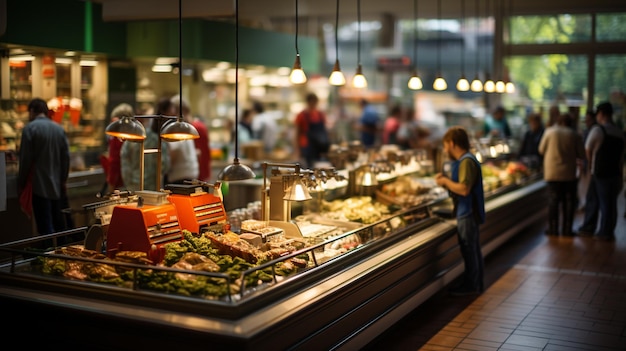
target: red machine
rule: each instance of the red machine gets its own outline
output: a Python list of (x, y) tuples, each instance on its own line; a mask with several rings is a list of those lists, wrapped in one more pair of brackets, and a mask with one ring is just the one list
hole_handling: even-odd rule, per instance
[(114, 257), (117, 252), (124, 251), (139, 251), (148, 253), (155, 246), (158, 250), (166, 243), (182, 240), (182, 231), (179, 221), (178, 212), (175, 205), (168, 202), (166, 198), (167, 194), (162, 192), (148, 191), (137, 192), (139, 199), (137, 204), (118, 205), (114, 208), (107, 234), (107, 256)]
[(172, 184), (165, 187), (172, 193), (168, 196), (168, 200), (175, 205), (178, 211), (180, 226), (184, 229), (188, 230), (193, 233), (201, 234), (201, 229), (218, 224), (224, 224), (227, 220), (226, 212), (220, 197), (206, 192), (205, 187), (193, 184), (176, 185)]

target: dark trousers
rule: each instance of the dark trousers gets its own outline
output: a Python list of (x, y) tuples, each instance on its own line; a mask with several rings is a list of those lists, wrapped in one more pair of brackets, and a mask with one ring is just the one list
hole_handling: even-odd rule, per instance
[(600, 217), (600, 226), (596, 236), (603, 237), (613, 237), (617, 219), (617, 198), (621, 189), (621, 178), (617, 175), (616, 177), (596, 178), (596, 189), (598, 198)]
[[(548, 188), (549, 207), (548, 212), (548, 234), (557, 235), (560, 233), (564, 235), (572, 235), (572, 226), (576, 208), (577, 180), (571, 181), (548, 181)], [(561, 233), (559, 230), (560, 218), (561, 212), (563, 216), (562, 229)]]
[(464, 286), (469, 289), (476, 291), (483, 291), (484, 269), (484, 262), (482, 254), (480, 242), (479, 227), (473, 215), (469, 215), (457, 220), (458, 240), (465, 266), (464, 279)]
[(67, 228), (65, 216), (62, 211), (64, 207), (64, 201), (61, 199), (56, 200), (44, 198), (34, 194), (33, 195), (32, 203), (33, 207), (33, 213), (37, 229), (39, 235), (50, 234), (66, 230)]
[(596, 179), (592, 174), (586, 195), (585, 206), (584, 219), (582, 224), (578, 230), (589, 233), (595, 233), (598, 221), (599, 213), (599, 202), (597, 190), (596, 185)]

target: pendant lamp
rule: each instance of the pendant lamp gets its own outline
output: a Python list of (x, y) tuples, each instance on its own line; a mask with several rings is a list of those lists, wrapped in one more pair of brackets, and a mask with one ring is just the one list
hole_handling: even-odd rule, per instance
[(179, 12), (178, 16), (179, 34), (179, 68), (178, 72), (179, 78), (179, 109), (178, 118), (174, 121), (165, 124), (159, 133), (162, 140), (169, 141), (176, 141), (199, 138), (198, 130), (190, 124), (184, 121), (182, 109), (183, 104), (182, 91), (182, 72), (183, 68), (182, 55), (182, 0), (178, 1)]
[(357, 70), (352, 82), (353, 83), (353, 87), (358, 88), (367, 88), (367, 81), (365, 77), (362, 72), (361, 57), (360, 53), (361, 37), (361, 19), (360, 0), (357, 0), (357, 15), (358, 19), (357, 24), (357, 61), (358, 67), (357, 65)]
[(437, 91), (442, 91), (447, 89), (447, 83), (443, 77), (441, 71), (441, 34), (442, 30), (441, 19), (441, 1), (443, 0), (438, 0), (438, 16), (439, 28), (438, 35), (437, 58), (437, 70), (438, 74), (433, 84), (433, 89)]
[(295, 0), (295, 38), (296, 58), (290, 76), (290, 80), (292, 84), (302, 84), (306, 82), (307, 78), (302, 68), (301, 64), (299, 51), (298, 46), (298, 0)]
[(241, 164), (238, 155), (238, 131), (239, 125), (238, 120), (239, 114), (238, 110), (239, 104), (238, 98), (239, 94), (238, 84), (239, 80), (239, 0), (235, 0), (235, 32), (236, 30), (235, 39), (235, 151), (234, 149), (235, 154), (233, 164), (227, 166), (218, 174), (217, 179), (224, 181), (235, 181), (255, 178), (255, 174), (248, 166)]
[(422, 89), (423, 85), (421, 80), (417, 73), (417, 42), (418, 38), (417, 33), (417, 0), (414, 0), (413, 5), (413, 13), (414, 17), (413, 24), (413, 69), (412, 74), (408, 82), (409, 89), (416, 90)]
[(471, 91), (476, 92), (481, 92), (483, 89), (483, 84), (479, 77), (480, 63), (480, 57), (479, 53), (480, 49), (479, 42), (479, 1), (481, 0), (476, 0), (475, 6), (475, 38), (476, 42), (475, 47), (475, 76), (470, 85)]
[[(468, 81), (465, 76), (465, 39), (464, 36), (462, 40), (461, 55), (461, 77), (457, 82), (456, 87), (458, 91), (467, 91), (470, 89), (470, 85)], [(464, 31), (465, 29), (465, 1), (461, 0), (461, 30)]]
[(344, 74), (341, 72), (338, 55), (338, 29), (339, 7), (339, 0), (336, 0), (336, 11), (335, 34), (335, 40), (336, 60), (331, 74), (329, 78), (329, 84), (336, 86), (340, 86), (345, 85), (346, 82)]

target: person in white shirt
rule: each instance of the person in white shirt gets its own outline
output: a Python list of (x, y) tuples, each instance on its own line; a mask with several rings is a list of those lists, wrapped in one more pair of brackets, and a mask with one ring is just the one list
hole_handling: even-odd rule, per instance
[(560, 214), (561, 210), (563, 214), (563, 224), (561, 234), (565, 236), (573, 236), (572, 228), (577, 200), (577, 181), (576, 174), (578, 161), (586, 158), (582, 142), (582, 137), (572, 128), (573, 120), (570, 115), (566, 114), (559, 117), (556, 125), (546, 129), (541, 139), (538, 151), (543, 156), (544, 178), (548, 186), (549, 207), (547, 235), (559, 235)]
[(255, 113), (252, 122), (253, 138), (263, 141), (264, 151), (268, 156), (274, 150), (278, 137), (278, 126), (275, 117), (271, 114), (265, 111), (263, 105), (259, 102), (253, 102), (253, 109)]

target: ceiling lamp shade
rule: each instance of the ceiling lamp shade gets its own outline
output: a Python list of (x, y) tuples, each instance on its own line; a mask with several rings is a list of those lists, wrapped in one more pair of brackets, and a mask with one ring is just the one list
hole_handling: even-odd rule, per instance
[(239, 0), (235, 0), (235, 70), (235, 137), (235, 156), (232, 164), (227, 166), (218, 174), (217, 179), (224, 181), (237, 181), (251, 179), (256, 177), (255, 173), (247, 166), (240, 163), (238, 156), (238, 151), (239, 147), (238, 142), (239, 136), (238, 132), (239, 126), (238, 120), (239, 96), (239, 35)]
[(296, 58), (289, 79), (292, 84), (302, 84), (306, 82), (307, 78), (302, 68), (301, 64), (299, 51), (298, 46), (298, 0), (295, 0), (295, 38)]
[(514, 83), (513, 83), (509, 81), (505, 85), (505, 89), (506, 93), (512, 94), (515, 93), (516, 89)]
[(169, 142), (176, 141), (186, 140), (191, 139), (195, 139), (199, 138), (199, 134), (196, 128), (192, 125), (178, 118), (176, 121), (172, 121), (165, 124), (161, 130), (160, 135), (161, 139)]
[(302, 84), (306, 82), (307, 78), (301, 66), (300, 55), (298, 54), (297, 53), (296, 57), (292, 71), (291, 71), (289, 79), (292, 84)]
[(480, 80), (478, 76), (476, 76), (472, 81), (470, 87), (471, 91), (476, 92), (482, 92), (483, 90), (483, 84), (481, 80)]
[(412, 74), (412, 75), (408, 82), (408, 87), (413, 90), (419, 90), (423, 88), (423, 85), (421, 80), (417, 74), (417, 73), (415, 70)]
[(487, 78), (487, 79), (485, 82), (483, 87), (485, 92), (490, 93), (491, 93), (495, 92), (495, 83), (491, 78)]
[(468, 91), (470, 88), (470, 84), (463, 74), (460, 79), (458, 81), (456, 85), (456, 87), (458, 91)]
[(329, 78), (329, 83), (332, 85), (336, 86), (340, 86), (345, 85), (346, 82), (345, 77), (341, 71), (340, 68), (339, 64), (339, 60), (337, 59), (334, 65), (333, 70)]
[(439, 76), (438, 76), (435, 80), (433, 84), (433, 89), (437, 91), (442, 91), (447, 89), (447, 83), (443, 77)]
[(357, 68), (356, 74), (353, 78), (353, 87), (358, 88), (366, 88), (367, 86), (367, 81), (365, 77), (362, 72), (362, 68), (360, 63)]
[(237, 181), (241, 180), (252, 179), (256, 177), (256, 175), (248, 166), (241, 164), (238, 158), (235, 158), (232, 164), (227, 166), (219, 173), (217, 178), (224, 181)]
[(345, 77), (341, 71), (339, 62), (338, 53), (339, 53), (338, 48), (338, 29), (339, 7), (339, 0), (336, 0), (336, 11), (335, 34), (335, 46), (336, 60), (331, 74), (329, 78), (329, 84), (336, 86), (340, 86), (345, 85), (346, 82)]
[(139, 141), (146, 139), (146, 131), (144, 126), (138, 121), (133, 117), (129, 116), (124, 116), (116, 121), (109, 124), (106, 128), (105, 133), (110, 136), (119, 138), (124, 140)]
[(497, 80), (495, 84), (495, 91), (498, 93), (504, 93), (505, 91), (505, 83), (501, 80)]

